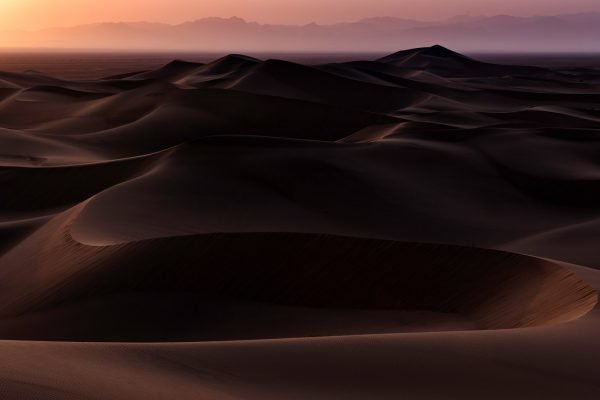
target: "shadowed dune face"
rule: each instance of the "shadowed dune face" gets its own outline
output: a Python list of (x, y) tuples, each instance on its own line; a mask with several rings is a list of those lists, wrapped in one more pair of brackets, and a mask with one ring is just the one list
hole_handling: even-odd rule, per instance
[(570, 321), (589, 312), (597, 303), (597, 293), (568, 270), (551, 262), (496, 251), (312, 234), (256, 233), (239, 234), (229, 233), (156, 239), (111, 246), (90, 246), (74, 241), (68, 232), (77, 210), (59, 216), (5, 255), (0, 261), (1, 281), (0, 336), (13, 339), (112, 340), (224, 340), (371, 333), (533, 327)]
[(388, 399), (598, 399), (599, 271), (541, 258), (546, 257), (600, 268), (596, 239), (600, 233), (600, 73), (594, 68), (554, 69), (488, 64), (436, 46), (399, 52), (383, 59), (311, 66), (232, 55), (204, 65), (177, 60), (154, 71), (133, 72), (98, 80), (67, 81), (35, 73), (0, 73), (0, 398), (161, 400), (168, 399)]
[[(231, 55), (205, 65), (177, 60), (154, 71), (133, 72), (94, 81), (67, 81), (35, 73), (1, 73), (3, 96), (0, 101), (0, 184), (12, 194), (0, 197), (0, 316), (0, 338), (97, 340), (207, 340), (334, 335), (341, 334), (488, 329), (539, 326), (567, 321), (586, 313), (596, 302), (596, 293), (567, 270), (549, 262), (504, 253), (447, 246), (408, 244), (416, 241), (512, 248), (541, 255), (554, 251), (563, 226), (594, 228), (600, 197), (597, 136), (599, 90), (579, 77), (595, 74), (592, 70), (570, 71), (483, 63), (439, 46), (398, 52), (379, 60), (311, 66)], [(592, 257), (590, 242), (583, 242), (584, 253), (560, 252), (566, 260)]]

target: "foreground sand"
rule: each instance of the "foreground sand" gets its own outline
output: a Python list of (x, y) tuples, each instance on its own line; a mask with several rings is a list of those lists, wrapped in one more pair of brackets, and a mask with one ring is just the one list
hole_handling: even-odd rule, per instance
[(481, 63), (437, 46), (400, 52), (380, 60), (309, 67), (275, 60), (261, 61), (236, 54), (205, 65), (176, 61), (163, 68), (92, 81), (66, 81), (36, 73), (0, 73), (0, 340), (0, 399), (592, 399), (600, 397), (600, 312), (597, 307), (600, 276), (595, 239), (600, 232), (598, 147), (600, 73), (592, 69), (553, 70)]

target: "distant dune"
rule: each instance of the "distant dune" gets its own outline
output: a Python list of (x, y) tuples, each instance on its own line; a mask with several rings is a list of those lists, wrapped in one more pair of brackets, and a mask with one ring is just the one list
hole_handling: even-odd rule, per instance
[(437, 21), (418, 21), (389, 17), (370, 18), (359, 21), (329, 25), (310, 24), (306, 25), (272, 25), (246, 21), (240, 18), (206, 18), (175, 25), (144, 22), (105, 23), (47, 29), (39, 31), (20, 31), (0, 32), (0, 48), (13, 48), (88, 49), (217, 52), (229, 51), (272, 52), (389, 52), (399, 48), (426, 46), (440, 42), (462, 51), (477, 52), (600, 52), (600, 46), (597, 39), (600, 35), (600, 13), (586, 13), (531, 17), (516, 17), (504, 15), (472, 17), (458, 17)]
[(94, 80), (68, 80), (36, 72), (0, 72), (0, 399), (222, 400), (307, 399), (599, 399), (600, 261), (596, 239), (600, 233), (600, 74), (596, 68), (552, 68), (485, 63), (438, 45), (395, 52), (380, 59), (308, 66), (282, 60), (263, 60), (235, 53), (205, 64), (176, 60), (154, 70), (129, 72)]

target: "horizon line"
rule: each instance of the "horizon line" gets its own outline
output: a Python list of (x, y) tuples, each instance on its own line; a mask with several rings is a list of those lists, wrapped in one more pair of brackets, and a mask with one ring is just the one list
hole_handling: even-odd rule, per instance
[[(119, 48), (93, 48), (27, 47), (0, 47), (0, 53), (51, 53), (74, 54), (80, 53), (97, 54), (112, 54), (169, 55), (195, 55), (212, 56), (243, 55), (266, 56), (266, 57), (279, 55), (286, 56), (335, 56), (370, 55), (379, 57), (393, 54), (399, 51), (409, 50), (424, 49), (439, 45), (435, 43), (429, 46), (409, 47), (402, 47), (395, 50), (379, 51), (307, 51), (301, 50), (295, 51), (261, 50), (257, 51), (240, 49), (228, 49), (209, 51), (182, 49), (169, 49), (163, 48), (155, 49), (133, 48), (129, 49)], [(574, 56), (600, 56), (600, 51), (544, 51), (532, 49), (526, 50), (515, 50), (507, 51), (501, 50), (493, 51), (476, 49), (465, 51), (455, 51), (460, 54), (467, 55), (511, 55), (518, 56), (522, 55), (549, 56), (565, 55)], [(453, 51), (453, 46), (441, 46)]]

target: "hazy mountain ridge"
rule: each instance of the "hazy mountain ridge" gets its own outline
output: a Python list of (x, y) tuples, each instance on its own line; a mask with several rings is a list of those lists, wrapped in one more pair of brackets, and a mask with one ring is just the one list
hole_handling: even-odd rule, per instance
[(329, 25), (310, 24), (304, 25), (277, 25), (249, 22), (237, 17), (227, 18), (206, 18), (175, 25), (147, 22), (125, 22), (90, 24), (64, 28), (55, 28), (29, 32), (4, 32), (0, 37), (0, 47), (11, 48), (18, 42), (20, 48), (58, 48), (69, 49), (80, 48), (111, 49), (225, 51), (391, 51), (400, 47), (425, 46), (440, 42), (462, 51), (576, 51), (589, 52), (600, 51), (597, 39), (600, 34), (600, 13), (578, 13), (553, 16), (519, 17), (505, 15), (489, 16), (458, 16), (447, 20), (430, 22), (390, 17), (367, 18), (359, 21)]

